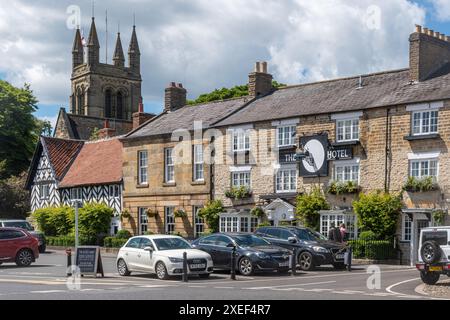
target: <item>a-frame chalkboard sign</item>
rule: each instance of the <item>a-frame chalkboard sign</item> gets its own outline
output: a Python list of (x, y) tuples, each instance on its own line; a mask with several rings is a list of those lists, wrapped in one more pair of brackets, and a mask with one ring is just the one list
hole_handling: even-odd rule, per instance
[(87, 275), (95, 276), (96, 278), (100, 273), (103, 278), (104, 274), (100, 251), (100, 247), (96, 246), (82, 246), (76, 248), (76, 257), (75, 259), (76, 265), (79, 269), (82, 276)]

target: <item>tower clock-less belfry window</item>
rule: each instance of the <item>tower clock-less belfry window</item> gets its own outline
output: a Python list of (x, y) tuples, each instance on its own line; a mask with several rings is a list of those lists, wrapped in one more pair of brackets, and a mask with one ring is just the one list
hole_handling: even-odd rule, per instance
[(112, 116), (112, 95), (111, 90), (107, 90), (105, 93), (105, 111), (104, 109), (105, 114), (105, 118), (111, 118)]
[(123, 119), (124, 105), (124, 101), (123, 96), (121, 92), (118, 92), (117, 95), (117, 113), (116, 118), (119, 119)]

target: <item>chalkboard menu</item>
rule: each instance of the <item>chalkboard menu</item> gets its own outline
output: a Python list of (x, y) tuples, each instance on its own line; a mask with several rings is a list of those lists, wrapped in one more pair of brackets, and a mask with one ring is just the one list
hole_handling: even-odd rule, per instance
[(82, 247), (76, 247), (76, 266), (79, 268), (81, 275), (92, 275), (96, 276), (100, 273), (104, 277), (102, 262), (100, 252), (100, 247), (96, 246), (86, 246)]

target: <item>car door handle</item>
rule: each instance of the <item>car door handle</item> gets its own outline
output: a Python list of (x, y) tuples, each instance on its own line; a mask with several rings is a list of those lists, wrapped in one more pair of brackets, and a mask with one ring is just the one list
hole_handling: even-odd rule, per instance
[(141, 256), (141, 254), (138, 254), (138, 258), (142, 257)]
[(126, 256), (128, 256), (128, 253), (125, 253)]

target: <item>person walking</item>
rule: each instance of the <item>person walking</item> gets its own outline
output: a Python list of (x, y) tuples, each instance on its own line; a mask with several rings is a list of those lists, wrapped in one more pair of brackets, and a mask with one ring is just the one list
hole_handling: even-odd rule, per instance
[(342, 223), (339, 230), (341, 235), (341, 242), (345, 242), (344, 243), (348, 241), (348, 239), (349, 235), (347, 231), (346, 226), (344, 223)]
[(328, 235), (328, 239), (331, 241), (338, 242), (342, 242), (342, 238), (340, 230), (337, 228), (336, 227), (335, 223), (332, 223)]

